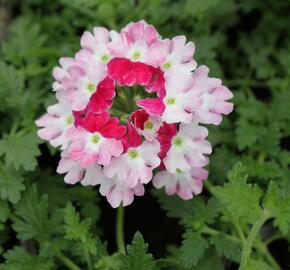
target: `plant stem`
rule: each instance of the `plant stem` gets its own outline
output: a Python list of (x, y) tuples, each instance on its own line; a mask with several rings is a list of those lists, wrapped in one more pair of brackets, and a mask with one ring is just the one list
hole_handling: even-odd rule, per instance
[[(273, 268), (273, 270), (281, 270), (281, 268), (269, 251), (267, 247), (267, 240), (264, 242), (258, 239), (255, 239), (257, 240), (253, 243), (253, 247), (257, 249), (265, 258)], [(221, 231), (206, 226), (202, 228), (202, 233), (213, 236), (221, 233), (225, 236), (224, 237), (231, 241), (235, 242), (242, 245), (242, 239), (236, 237), (231, 235), (229, 235)], [(277, 239), (280, 239), (282, 235), (277, 234), (272, 237), (269, 238), (270, 241)]]
[(124, 210), (123, 206), (119, 206), (117, 210), (116, 230), (116, 239), (118, 251), (119, 252), (123, 254), (125, 254), (125, 250), (124, 233)]
[(240, 226), (238, 225), (240, 224), (235, 223), (234, 225), (238, 233), (240, 239), (243, 245), (245, 245), (243, 244), (247, 241), (246, 240), (245, 236)]
[(255, 247), (264, 255), (267, 260), (275, 270), (281, 270), (281, 268), (274, 258), (273, 257), (269, 251), (265, 243), (260, 240), (257, 240)]
[(247, 260), (250, 256), (252, 249), (253, 244), (255, 239), (261, 228), (264, 224), (271, 216), (266, 212), (264, 212), (264, 213), (260, 219), (258, 219), (251, 229), (247, 239), (246, 240), (243, 244), (243, 248), (242, 255), (241, 263), (239, 269), (239, 270), (243, 270), (247, 262)]
[(202, 233), (213, 236), (219, 234), (223, 234), (228, 240), (239, 243), (240, 245), (241, 241), (239, 238), (238, 238), (234, 236), (226, 234), (226, 233), (213, 229), (207, 226), (205, 226), (204, 228), (203, 226)]
[(57, 256), (60, 261), (63, 261), (61, 262), (69, 268), (67, 269), (74, 270), (80, 270), (82, 269), (78, 266), (70, 259), (63, 254), (61, 253), (60, 252)]
[(93, 267), (90, 254), (87, 248), (85, 251), (85, 257), (88, 268), (88, 270), (93, 270)]

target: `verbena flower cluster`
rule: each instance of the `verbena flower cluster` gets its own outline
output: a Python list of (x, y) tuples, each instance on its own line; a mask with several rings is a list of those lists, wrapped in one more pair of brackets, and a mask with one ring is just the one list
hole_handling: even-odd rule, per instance
[[(153, 180), (153, 185), (157, 188), (164, 187), (168, 195), (176, 194), (183, 199), (187, 200), (200, 193), (208, 173), (203, 167), (209, 163), (208, 155), (212, 152), (211, 145), (206, 139), (208, 132), (207, 128), (199, 124), (209, 124), (220, 125), (223, 115), (232, 112), (233, 105), (227, 101), (232, 98), (232, 92), (218, 79), (208, 77), (209, 68), (203, 65), (198, 67), (193, 57), (196, 46), (191, 42), (186, 42), (185, 36), (177, 36), (171, 39), (162, 39), (154, 27), (143, 21), (127, 24), (120, 32), (110, 31), (102, 27), (94, 27), (93, 33), (85, 32), (81, 38), (81, 49), (76, 53), (74, 58), (61, 58), (59, 62), (60, 66), (53, 69), (54, 80), (53, 87), (58, 103), (48, 107), (46, 114), (36, 121), (39, 137), (49, 141), (51, 145), (61, 149), (61, 159), (57, 168), (58, 173), (65, 174), (64, 181), (69, 184), (75, 184), (79, 181), (82, 185), (99, 186), (100, 193), (105, 196), (112, 207), (125, 206), (132, 203), (135, 196), (144, 196), (144, 185)], [(137, 95), (127, 102), (134, 102), (135, 107), (139, 107), (124, 121), (111, 114), (120, 94), (116, 89), (123, 88), (130, 92), (135, 86), (142, 87), (147, 95), (144, 99)]]

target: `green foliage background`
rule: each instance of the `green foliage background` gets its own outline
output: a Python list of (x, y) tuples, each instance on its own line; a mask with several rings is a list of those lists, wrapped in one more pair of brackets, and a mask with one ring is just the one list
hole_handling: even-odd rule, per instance
[[(286, 0), (269, 1), (235, 0), (122, 0), (25, 0), (17, 1), (1, 0), (0, 5), (0, 115), (1, 119), (0, 162), (0, 263), (0, 270), (100, 269), (111, 270), (195, 269), (202, 270), (216, 269), (267, 270), (289, 269), (289, 253), (285, 248), (281, 251), (288, 260), (276, 260), (268, 248), (276, 241), (282, 240), (288, 244), (290, 239), (290, 181), (289, 163), (290, 113), (290, 2)], [(101, 213), (96, 190), (79, 186), (69, 187), (63, 184), (62, 177), (55, 174), (55, 167), (45, 168), (38, 166), (40, 143), (44, 152), (48, 149), (58, 160), (58, 154), (37, 138), (34, 120), (44, 112), (46, 106), (55, 101), (50, 91), (52, 80), (51, 71), (60, 56), (72, 56), (79, 47), (79, 39), (82, 32), (96, 25), (119, 29), (127, 23), (142, 18), (155, 25), (162, 36), (172, 37), (182, 33), (197, 44), (196, 59), (212, 68), (210, 75), (220, 77), (234, 92), (235, 111), (224, 119), (222, 126), (210, 128), (210, 140), (213, 144), (214, 150), (209, 167), (210, 176), (204, 193), (191, 201), (185, 201), (165, 195), (163, 191), (154, 191), (154, 195), (170, 218), (178, 219), (184, 231), (182, 244), (168, 247), (168, 257), (155, 259), (148, 251), (148, 247), (140, 233), (136, 233), (132, 242), (127, 248), (127, 255), (117, 253), (109, 254), (99, 224)]]

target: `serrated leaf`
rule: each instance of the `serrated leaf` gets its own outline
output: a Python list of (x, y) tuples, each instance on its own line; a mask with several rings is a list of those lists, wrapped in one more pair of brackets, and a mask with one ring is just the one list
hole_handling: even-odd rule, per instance
[[(233, 152), (229, 149), (223, 144), (220, 148), (217, 147), (211, 157), (211, 161), (209, 165), (210, 166), (209, 171), (209, 179), (215, 183), (222, 183), (225, 181), (227, 173), (235, 163), (237, 158), (233, 156)], [(229, 156), (233, 157), (229, 161)], [(232, 139), (232, 133), (231, 135), (231, 141)]]
[(263, 181), (267, 181), (270, 179), (272, 180), (276, 178), (280, 178), (283, 174), (281, 170), (280, 165), (274, 160), (265, 161), (261, 162), (255, 158), (251, 156), (247, 155), (243, 155), (241, 159), (243, 163), (246, 167), (247, 169), (247, 173), (252, 177), (257, 177), (261, 179)]
[(89, 219), (85, 219), (87, 220), (80, 221), (80, 217), (71, 203), (68, 203), (64, 211), (64, 221), (65, 237), (70, 240), (73, 240), (80, 241), (81, 245), (92, 253), (95, 254), (97, 250), (96, 243), (96, 241), (92, 235), (90, 231), (91, 224), (91, 220)]
[(200, 197), (198, 197), (192, 200), (186, 201), (181, 199), (177, 196), (169, 196), (161, 191), (154, 191), (155, 195), (159, 197), (158, 198), (162, 208), (167, 211), (167, 216), (181, 219), (182, 223), (187, 226), (193, 227), (197, 229), (203, 226), (204, 223), (211, 224), (215, 218), (218, 214), (220, 207), (218, 201), (213, 198), (208, 201), (206, 205), (205, 201)]
[(5, 161), (7, 166), (13, 165), (15, 168), (17, 170), (23, 167), (25, 171), (33, 170), (37, 164), (36, 157), (40, 155), (40, 151), (38, 147), (39, 140), (34, 132), (31, 132), (24, 135), (10, 135), (0, 141), (0, 156), (3, 155), (5, 156)]
[(258, 139), (259, 137), (259, 133), (261, 132), (261, 128), (255, 124), (253, 124), (243, 119), (238, 123), (238, 125), (235, 131), (236, 133), (236, 139), (239, 150), (242, 150), (253, 145)]
[(197, 265), (190, 269), (195, 270), (223, 270), (225, 269), (223, 265), (223, 263), (220, 257), (211, 249), (210, 249), (206, 251), (204, 255), (199, 261)]
[(212, 244), (216, 247), (215, 248), (219, 255), (225, 256), (228, 259), (234, 262), (239, 263), (241, 258), (241, 245), (238, 238), (238, 242), (229, 238), (227, 238), (227, 235), (222, 233), (218, 233), (220, 234), (213, 235), (210, 240), (211, 244)]
[(26, 188), (23, 184), (24, 179), (23, 178), (19, 173), (12, 168), (8, 168), (4, 166), (4, 165), (0, 163), (0, 195), (3, 200), (7, 199), (12, 203), (17, 203), (21, 196), (21, 192)]
[(256, 260), (249, 258), (247, 261), (246, 265), (240, 270), (272, 270), (274, 269), (265, 262), (263, 261)]
[(0, 270), (31, 270), (35, 269), (40, 270), (51, 270), (55, 269), (54, 265), (52, 260), (35, 256), (33, 256), (28, 253), (21, 247), (16, 247), (12, 250), (11, 250), (4, 254), (5, 261), (6, 262), (0, 265)]
[(239, 100), (237, 110), (241, 117), (242, 118), (238, 119), (238, 123), (241, 121), (247, 120), (248, 122), (251, 121), (260, 125), (264, 124), (264, 123), (266, 119), (266, 114), (268, 110), (267, 106), (262, 102), (258, 100), (253, 96), (247, 97), (244, 92), (240, 92), (238, 100)]
[(120, 258), (119, 254), (114, 254), (111, 256), (107, 256), (101, 257), (99, 261), (95, 264), (95, 269), (98, 270), (119, 270), (120, 268)]
[(33, 238), (39, 240), (47, 240), (53, 232), (59, 228), (59, 220), (56, 215), (50, 218), (48, 211), (48, 199), (46, 195), (39, 197), (37, 190), (34, 184), (24, 195), (20, 202), (16, 206), (15, 213), (17, 217), (12, 227), (17, 233), (19, 239), (23, 240), (27, 240)]
[(0, 201), (0, 223), (2, 222), (6, 222), (6, 221), (8, 218), (10, 213), (10, 209), (7, 201), (1, 200)]
[(281, 231), (282, 233), (286, 235), (289, 231), (290, 227), (290, 197), (289, 195), (287, 196), (281, 192), (279, 190), (277, 186), (273, 181), (269, 185), (266, 196), (265, 197), (263, 203), (264, 207), (273, 215), (274, 219), (274, 225), (278, 227)]
[(23, 75), (12, 66), (8, 65), (5, 63), (0, 61), (0, 97), (3, 102), (0, 110), (4, 113), (7, 108), (17, 108), (21, 102), (21, 98), (23, 97), (21, 94), (23, 90), (24, 86), (24, 80)]
[(246, 170), (242, 163), (238, 162), (228, 174), (229, 182), (222, 187), (213, 187), (212, 190), (217, 199), (221, 202), (226, 210), (225, 215), (236, 223), (252, 223), (256, 221), (262, 214), (262, 210), (260, 206), (260, 200), (262, 195), (262, 191), (257, 185), (247, 184), (247, 179)]
[(260, 134), (259, 139), (259, 143), (255, 147), (259, 152), (266, 153), (273, 155), (274, 155), (278, 154), (280, 150), (280, 145), (279, 147), (281, 135), (280, 130), (277, 124), (273, 124), (273, 125), (263, 128), (263, 129)]
[[(9, 38), (3, 42), (2, 49), (5, 56), (5, 59), (11, 62), (16, 65), (21, 65), (23, 60), (26, 59), (30, 61), (30, 65), (34, 64), (34, 63), (38, 59), (31, 57), (36, 50), (42, 48), (47, 37), (41, 31), (40, 25), (36, 22), (32, 20), (29, 16), (21, 16), (16, 19), (10, 24), (9, 33)], [(29, 31), (26, 30), (29, 29)]]
[(131, 245), (127, 245), (127, 256), (122, 255), (120, 258), (121, 260), (120, 270), (130, 270), (134, 269), (143, 270), (151, 270), (155, 269), (156, 264), (152, 255), (148, 253), (148, 244), (145, 243), (143, 238), (140, 232), (136, 232), (134, 236)]
[(181, 260), (184, 266), (188, 269), (191, 267), (196, 265), (201, 257), (202, 257), (205, 251), (208, 246), (208, 243), (206, 239), (202, 237), (200, 233), (192, 231), (193, 230), (187, 230), (183, 236), (184, 240), (182, 241), (182, 245), (180, 250), (181, 252), (180, 257), (181, 255)]

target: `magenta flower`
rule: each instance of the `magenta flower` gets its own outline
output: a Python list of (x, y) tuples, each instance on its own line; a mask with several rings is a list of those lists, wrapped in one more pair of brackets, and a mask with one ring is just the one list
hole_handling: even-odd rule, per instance
[(171, 39), (162, 39), (154, 27), (142, 21), (126, 25), (120, 32), (110, 31), (102, 27), (95, 27), (92, 33), (86, 31), (81, 38), (81, 48), (73, 58), (60, 58), (59, 67), (54, 67), (53, 74), (55, 81), (52, 86), (59, 103), (48, 107), (46, 114), (35, 122), (39, 128), (38, 135), (43, 139), (49, 141), (51, 145), (62, 150), (57, 172), (65, 174), (64, 181), (69, 184), (75, 184), (79, 182), (83, 185), (100, 186), (100, 194), (105, 196), (112, 207), (131, 205), (135, 196), (144, 196), (144, 186), (153, 180), (153, 185), (157, 188), (164, 188), (168, 195), (176, 194), (183, 199), (187, 200), (200, 193), (208, 173), (203, 167), (208, 164), (212, 146), (206, 139), (209, 130), (199, 124), (210, 124), (219, 125), (222, 120), (222, 114), (229, 114), (233, 109), (233, 104), (229, 102), (233, 95), (227, 87), (223, 86), (221, 80), (208, 77), (209, 69), (205, 66), (198, 66), (194, 58), (195, 47), (193, 42), (187, 42), (185, 36), (177, 36)]

